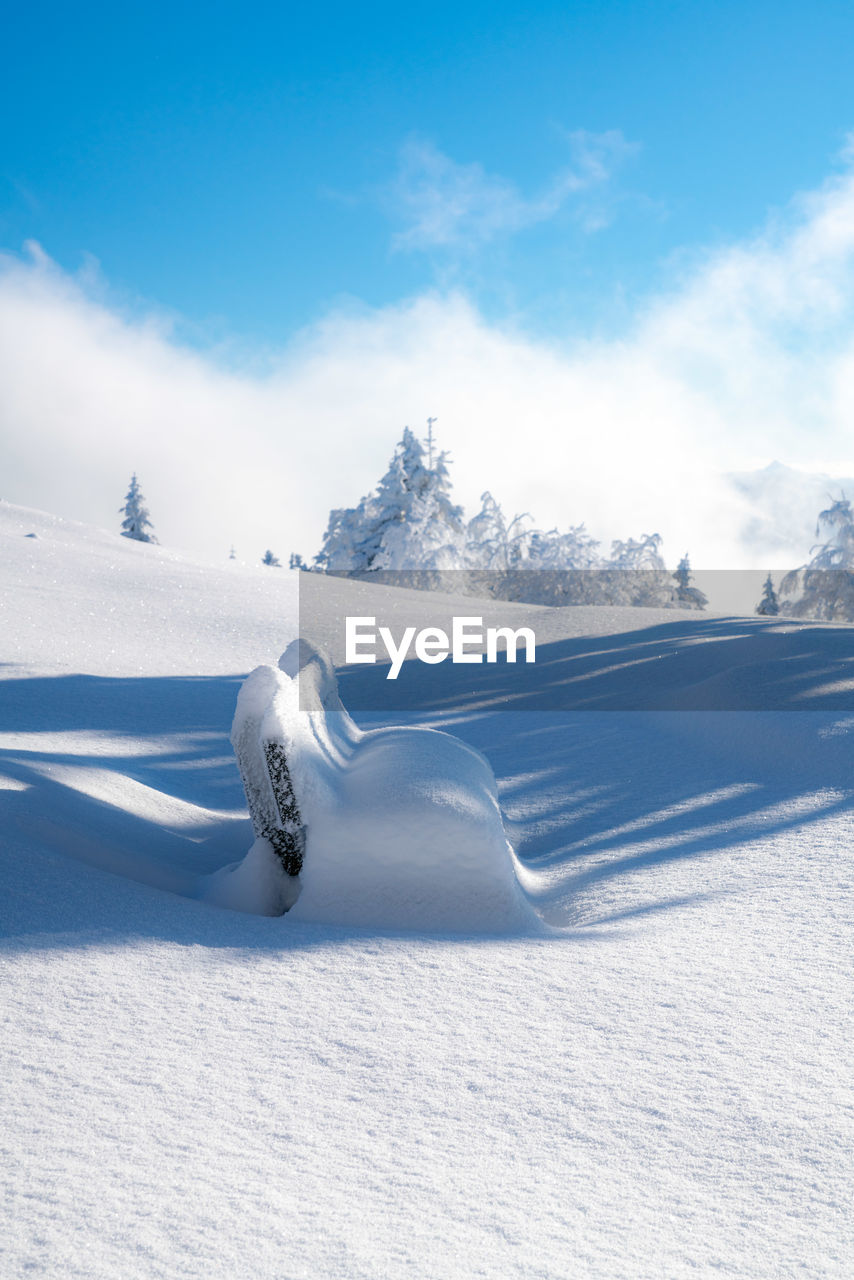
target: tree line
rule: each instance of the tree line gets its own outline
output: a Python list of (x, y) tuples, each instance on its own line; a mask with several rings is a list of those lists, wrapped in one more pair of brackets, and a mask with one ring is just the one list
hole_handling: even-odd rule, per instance
[[(672, 572), (666, 568), (658, 533), (612, 541), (607, 555), (581, 522), (564, 530), (539, 528), (527, 512), (508, 517), (490, 491), (483, 492), (480, 509), (469, 519), (453, 500), (448, 452), (435, 453), (431, 418), (426, 442), (406, 428), (379, 483), (353, 507), (332, 509), (320, 549), (309, 564), (297, 552), (290, 555), (289, 568), (401, 582), (405, 574), (410, 585), (545, 604), (614, 604), (701, 610), (708, 604), (705, 594), (694, 584), (687, 552)], [(825, 539), (812, 549), (809, 562), (785, 575), (777, 589), (769, 571), (755, 612), (761, 616), (785, 615), (833, 621), (854, 621), (854, 515), (844, 494), (819, 514), (816, 535)], [(141, 542), (156, 543), (153, 525), (135, 473), (122, 507), (121, 535)], [(281, 568), (278, 557), (267, 548), (260, 563)]]

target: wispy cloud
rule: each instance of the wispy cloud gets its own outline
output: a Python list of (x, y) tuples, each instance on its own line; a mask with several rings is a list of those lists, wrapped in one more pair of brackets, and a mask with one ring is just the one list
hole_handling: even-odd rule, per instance
[(618, 129), (598, 134), (577, 130), (566, 135), (571, 161), (538, 193), (526, 197), (510, 180), (489, 173), (478, 163), (457, 163), (426, 140), (410, 139), (401, 150), (398, 173), (387, 191), (387, 204), (392, 217), (401, 224), (393, 237), (393, 247), (399, 250), (466, 249), (549, 220), (570, 204), (579, 223), (587, 232), (598, 229), (609, 221), (610, 209), (604, 195), (621, 165), (640, 148), (626, 140)]

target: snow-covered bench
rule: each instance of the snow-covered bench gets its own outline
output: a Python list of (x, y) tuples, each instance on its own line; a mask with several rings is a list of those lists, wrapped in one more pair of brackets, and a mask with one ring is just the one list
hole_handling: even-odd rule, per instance
[(240, 689), (232, 736), (257, 840), (242, 862), (215, 875), (208, 896), (224, 905), (302, 920), (366, 926), (483, 932), (530, 929), (537, 919), (519, 885), (517, 861), (505, 834), (491, 768), (480, 753), (453, 736), (427, 728), (399, 727), (361, 732), (341, 704), (333, 668), (325, 657), (302, 642), (293, 642), (276, 667), (264, 666), (253, 671)]

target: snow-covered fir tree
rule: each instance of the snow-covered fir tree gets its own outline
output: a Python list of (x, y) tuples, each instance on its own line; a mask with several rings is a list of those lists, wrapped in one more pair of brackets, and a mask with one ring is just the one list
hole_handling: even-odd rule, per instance
[(843, 495), (818, 515), (816, 536), (824, 536), (826, 540), (814, 548), (812, 557), (808, 564), (787, 574), (781, 582), (780, 593), (786, 613), (794, 616), (832, 621), (854, 621), (854, 518), (849, 500)]
[(236, 560), (236, 552), (233, 544), (230, 548), (229, 557), (227, 557), (231, 560)]
[(279, 559), (276, 556), (270, 549), (267, 549), (262, 558), (262, 564), (273, 567), (281, 567)]
[(314, 562), (318, 568), (334, 571), (366, 571), (408, 569), (441, 569), (463, 567), (464, 535), (461, 508), (453, 504), (446, 454), (440, 454), (432, 467), (428, 466), (422, 444), (410, 429), (406, 428), (386, 471), (375, 490), (362, 499), (356, 508), (332, 510), (322, 548)]
[(708, 602), (706, 595), (698, 588), (691, 585), (692, 577), (688, 553), (686, 551), (672, 575), (677, 584), (676, 599), (679, 607), (700, 610), (704, 609)]
[(289, 568), (292, 570), (303, 570), (307, 568), (305, 563), (301, 554), (292, 552), (289, 558)]
[(356, 508), (339, 508), (331, 510), (321, 549), (314, 559), (314, 567), (325, 572), (346, 571), (366, 571), (370, 566), (363, 545), (363, 539), (368, 523), (368, 507), (373, 495), (367, 495)]
[(763, 586), (763, 594), (761, 599), (755, 610), (756, 614), (762, 616), (777, 616), (780, 610), (779, 601), (774, 586), (770, 570)]
[(421, 443), (407, 429), (401, 442), (404, 483), (404, 492), (398, 495), (400, 517), (385, 521), (371, 568), (385, 570), (454, 570), (463, 567), (465, 544), (462, 508), (452, 502), (447, 452), (440, 453), (430, 468), (427, 463)]
[(153, 526), (135, 473), (133, 473), (123, 507), (118, 510), (124, 517), (121, 527), (122, 536), (145, 543), (157, 543), (157, 539), (153, 533)]

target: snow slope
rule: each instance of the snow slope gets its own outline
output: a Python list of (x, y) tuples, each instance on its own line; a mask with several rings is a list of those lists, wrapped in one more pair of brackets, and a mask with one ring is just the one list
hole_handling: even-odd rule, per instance
[[(227, 736), (241, 678), (259, 663), (274, 663), (296, 630), (295, 576), (283, 571), (212, 566), (0, 503), (0, 799), (3, 1209), (0, 1274), (87, 1277), (852, 1276), (851, 797), (850, 629), (614, 611), (526, 611), (551, 631), (542, 677), (505, 710), (507, 668), (466, 696), (449, 669), (426, 704), (417, 667), (408, 672), (409, 721), (449, 728), (488, 757), (528, 893), (552, 932), (479, 936), (271, 918), (222, 910), (192, 896), (200, 878), (243, 856), (253, 841)], [(344, 702), (383, 708), (382, 669), (343, 673)], [(367, 591), (380, 614), (383, 588), (329, 582), (328, 626)], [(398, 718), (391, 710), (359, 714), (364, 727)]]

